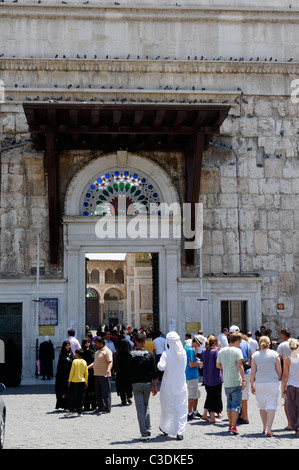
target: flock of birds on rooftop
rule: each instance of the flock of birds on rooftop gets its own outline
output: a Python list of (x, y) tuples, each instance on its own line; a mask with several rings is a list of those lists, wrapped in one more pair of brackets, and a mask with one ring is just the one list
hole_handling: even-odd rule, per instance
[[(143, 59), (139, 54), (134, 57), (130, 53), (125, 57), (114, 57), (107, 55), (103, 58), (98, 57), (96, 53), (93, 57), (88, 57), (84, 53), (81, 57), (78, 53), (75, 57), (68, 57), (72, 59), (97, 60), (136, 60), (173, 60), (186, 61), (184, 60), (193, 61), (215, 61), (238, 62), (290, 62), (294, 60), (292, 57), (285, 61), (284, 60), (280, 61), (277, 59), (272, 57), (263, 59), (258, 56), (254, 58), (253, 56), (248, 59), (243, 58), (245, 57), (235, 58), (237, 57), (224, 58), (220, 56), (216, 58), (207, 58), (202, 55), (200, 57), (196, 55), (194, 57), (189, 55), (184, 59), (177, 59), (176, 57), (172, 57), (168, 56), (162, 57), (158, 55), (154, 57), (149, 57), (147, 54)], [(59, 54), (55, 54), (54, 59), (69, 59), (64, 53), (60, 58)], [(5, 58), (5, 53), (1, 53), (0, 58)], [(31, 56), (27, 58), (34, 59), (35, 57)], [(12, 57), (6, 57), (9, 58), (15, 58), (14, 54)], [(24, 56), (22, 59), (26, 59)], [(44, 59), (50, 59), (49, 57)]]
[[(121, 5), (120, 2), (114, 1), (114, 3), (112, 3), (116, 6), (120, 6)], [(175, 5), (177, 7), (181, 7), (182, 5), (176, 2)], [(61, 3), (64, 4), (68, 4), (68, 2), (64, 0), (62, 0)], [(87, 0), (82, 3), (84, 4), (89, 4), (89, 0)], [(12, 3), (18, 3), (18, 0), (12, 0)], [(289, 5), (289, 9), (292, 9), (292, 5), (290, 3)], [(42, 1), (40, 0), (38, 0), (37, 3), (42, 3)], [(0, 0), (0, 2), (4, 3), (4, 0)]]
[[(214, 103), (213, 99), (198, 99), (191, 100), (186, 98), (184, 99), (173, 99), (175, 98), (167, 99), (165, 96), (162, 100), (158, 100), (149, 98), (129, 98), (131, 99), (114, 97), (109, 101), (122, 103), (131, 102), (152, 102), (157, 103), (161, 102), (178, 103)], [(206, 58), (203, 55), (199, 57), (197, 56), (191, 57), (190, 55), (185, 59), (179, 59), (179, 60), (206, 61), (223, 61), (244, 62), (242, 61), (251, 62), (253, 61), (257, 62), (261, 61), (266, 62), (278, 62), (278, 59), (269, 58), (251, 57), (248, 59), (231, 57), (226, 59), (221, 56), (212, 59)], [(46, 95), (43, 99), (38, 96), (31, 98), (27, 96), (25, 101), (38, 101), (40, 100), (53, 102), (68, 101), (86, 102), (86, 99), (81, 99), (77, 97), (73, 98), (69, 97), (64, 100), (62, 96), (58, 97), (53, 96), (50, 98)], [(178, 60), (176, 57), (171, 58), (170, 56), (162, 57), (162, 59), (159, 55), (150, 58), (147, 54), (143, 60)], [(93, 102), (98, 102), (105, 103), (102, 98), (93, 97), (88, 101)], [(119, 57), (110, 57), (106, 55), (104, 60), (119, 60)], [(80, 56), (78, 53), (75, 59), (88, 59), (87, 55)], [(171, 86), (167, 85), (159, 88), (166, 90), (173, 90)], [(123, 60), (127, 60), (134, 59), (129, 53)], [(74, 85), (70, 84), (66, 87), (69, 91)], [(135, 57), (135, 60), (142, 59), (139, 54)], [(13, 101), (12, 97), (8, 96), (6, 99), (9, 101)], [(61, 4), (68, 4), (68, 1), (62, 0)], [(68, 59), (64, 53), (61, 57), (63, 59)], [(292, 62), (294, 58), (289, 58), (286, 62)], [(95, 60), (99, 57), (95, 54), (92, 58)], [(1, 53), (0, 58), (6, 57), (4, 53)], [(120, 5), (120, 2), (114, 2), (114, 5)], [(58, 59), (60, 55), (56, 54), (54, 58)], [(27, 88), (27, 85), (22, 85), (20, 88)], [(13, 0), (12, 3), (18, 3), (18, 0)], [(227, 103), (229, 100), (223, 100), (222, 103)], [(83, 2), (83, 4), (88, 4), (89, 0)], [(175, 6), (180, 7), (181, 4), (176, 3)], [(79, 89), (81, 85), (78, 85), (74, 88)], [(179, 86), (177, 86), (173, 89), (179, 90)], [(15, 88), (19, 87), (19, 85), (15, 83)], [(192, 91), (194, 91), (196, 87), (192, 86)], [(116, 88), (113, 86), (108, 87), (111, 89)], [(0, 0), (3, 4), (6, 0)], [(144, 87), (138, 87), (141, 91)], [(200, 90), (206, 90), (203, 86)], [(103, 86), (100, 88), (104, 89), (107, 87)], [(55, 88), (58, 88), (58, 85), (54, 85)], [(38, 4), (43, 0), (38, 0)], [(31, 55), (30, 59), (35, 59)], [(239, 87), (237, 91), (242, 91)], [(288, 8), (292, 8), (290, 4)], [(88, 88), (92, 88), (90, 84)], [(248, 117), (252, 117), (249, 114)]]
[[(124, 97), (122, 98), (116, 96), (111, 99), (107, 99), (107, 101), (121, 104), (128, 103), (133, 103), (137, 102), (142, 103), (187, 103), (191, 104), (202, 103), (212, 103), (216, 102), (212, 98), (208, 99), (200, 98), (202, 99), (178, 98), (170, 98), (164, 97), (160, 100), (147, 97), (131, 98)], [(87, 102), (86, 98), (72, 97), (74, 98), (69, 97), (65, 98), (62, 96), (51, 97), (47, 96), (41, 97), (38, 95), (33, 98), (26, 95), (25, 101), (48, 101), (57, 103), (62, 101), (67, 102), (71, 101), (82, 102)], [(180, 90), (189, 93), (196, 91), (195, 85), (188, 89), (179, 87), (178, 85), (173, 87), (169, 85), (160, 85), (157, 92), (162, 91)], [(80, 85), (69, 84), (66, 86), (60, 86), (55, 83), (53, 87), (61, 91), (61, 89), (79, 91)], [(111, 85), (107, 87), (103, 85), (98, 88), (89, 85), (88, 88), (98, 92), (105, 90), (109, 91), (114, 90), (117, 88)], [(88, 100), (88, 101), (93, 102), (105, 103), (105, 99), (94, 96)], [(15, 89), (26, 89), (28, 85), (20, 85), (16, 83), (14, 86)], [(197, 91), (205, 91), (208, 95), (209, 91), (205, 87), (201, 87)], [(6, 101), (11, 101), (15, 100), (11, 96), (7, 96)], [(242, 88), (238, 87), (236, 92), (242, 94), (243, 94)], [(138, 86), (136, 90), (144, 90), (145, 93), (144, 87)], [(229, 99), (225, 99), (221, 102), (225, 104), (229, 102)], [(239, 104), (238, 98), (235, 98), (234, 103)], [(247, 104), (247, 100), (243, 98), (242, 102)], [(124, 86), (119, 86), (118, 89), (122, 90)], [(86, 90), (83, 86), (82, 91)]]
[[(198, 99), (191, 100), (186, 98), (184, 99), (170, 99), (164, 98), (160, 100), (156, 99), (146, 98), (121, 98), (115, 97), (110, 100), (106, 100), (109, 104), (109, 102), (122, 104), (127, 103), (183, 103), (187, 104), (206, 103), (212, 103), (216, 102), (212, 99), (207, 100), (203, 99), (197, 100)], [(64, 99), (62, 96), (57, 97), (53, 96), (50, 97), (46, 96), (42, 98), (38, 96), (31, 98), (27, 96), (24, 101), (42, 101), (54, 103), (75, 101), (76, 102), (86, 103), (87, 101), (91, 102), (106, 103), (102, 98), (93, 97), (88, 100), (75, 97), (74, 98), (68, 97)], [(5, 99), (8, 101), (15, 101), (10, 95)], [(229, 100), (223, 100), (222, 103), (227, 103)]]

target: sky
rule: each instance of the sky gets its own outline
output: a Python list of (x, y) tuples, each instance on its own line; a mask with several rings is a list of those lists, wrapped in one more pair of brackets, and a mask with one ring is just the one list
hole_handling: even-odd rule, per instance
[(88, 257), (89, 260), (118, 260), (122, 261), (125, 259), (126, 255), (126, 253), (86, 253), (86, 255), (84, 256)]

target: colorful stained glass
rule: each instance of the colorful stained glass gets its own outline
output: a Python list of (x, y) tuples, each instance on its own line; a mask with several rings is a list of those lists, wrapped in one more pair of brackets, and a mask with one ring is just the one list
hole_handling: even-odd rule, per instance
[(99, 297), (98, 293), (94, 288), (90, 288), (90, 287), (86, 289), (86, 297), (90, 297), (97, 298)]
[[(153, 182), (142, 174), (127, 170), (123, 171), (117, 169), (100, 176), (95, 179), (86, 189), (82, 205), (82, 212), (84, 216), (102, 216), (107, 214), (114, 215), (134, 215), (141, 214), (146, 215), (153, 212), (151, 204), (160, 204), (160, 200), (159, 193), (154, 186)], [(154, 213), (159, 214), (155, 210)]]

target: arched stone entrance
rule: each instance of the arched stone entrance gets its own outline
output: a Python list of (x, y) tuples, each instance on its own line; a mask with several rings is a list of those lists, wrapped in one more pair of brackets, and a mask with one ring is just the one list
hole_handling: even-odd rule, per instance
[(106, 291), (104, 295), (103, 314), (103, 320), (105, 325), (107, 325), (110, 330), (112, 329), (120, 323), (123, 323), (124, 304), (123, 302), (124, 298), (123, 294), (119, 289), (112, 287)]
[[(175, 324), (177, 329), (183, 334), (185, 328), (179, 307), (179, 297), (178, 280), (181, 268), (181, 217), (177, 194), (166, 172), (157, 164), (153, 161), (135, 154), (121, 151), (94, 159), (78, 172), (71, 182), (67, 192), (65, 204), (65, 215), (63, 219), (64, 229), (64, 256), (65, 276), (67, 280), (67, 322), (75, 325), (79, 332), (84, 331), (85, 318), (82, 314), (85, 310), (85, 253), (134, 252), (146, 252), (157, 253), (159, 260), (159, 303), (158, 308), (159, 326), (163, 331), (167, 331), (171, 324)], [(171, 216), (162, 212), (151, 217), (147, 215), (137, 219), (138, 214), (129, 215), (125, 218), (117, 218), (122, 235), (114, 238), (97, 236), (96, 224), (102, 218), (93, 214), (84, 215), (84, 202), (86, 198), (86, 190), (102, 175), (110, 174), (115, 168), (148, 178), (152, 186), (156, 188), (159, 196), (159, 201), (172, 208)], [(136, 223), (138, 227), (137, 236), (132, 238), (128, 226)], [(166, 236), (159, 236), (156, 229), (161, 224), (168, 228), (168, 232), (162, 232)], [(139, 319), (135, 325), (139, 327)]]
[(88, 325), (89, 329), (94, 330), (98, 327), (100, 320), (100, 301), (99, 294), (96, 289), (89, 287), (86, 290), (86, 324)]

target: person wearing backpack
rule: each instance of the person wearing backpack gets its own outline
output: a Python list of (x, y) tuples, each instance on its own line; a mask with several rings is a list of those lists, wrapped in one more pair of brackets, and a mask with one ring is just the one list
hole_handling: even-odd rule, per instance
[(241, 412), (237, 422), (238, 425), (245, 424), (249, 424), (248, 415), (248, 401), (250, 393), (250, 380), (251, 368), (250, 366), (252, 354), (252, 350), (249, 344), (247, 336), (243, 334), (243, 338), (239, 347), (242, 352), (244, 360), (243, 362), (245, 382), (245, 387), (242, 391)]

